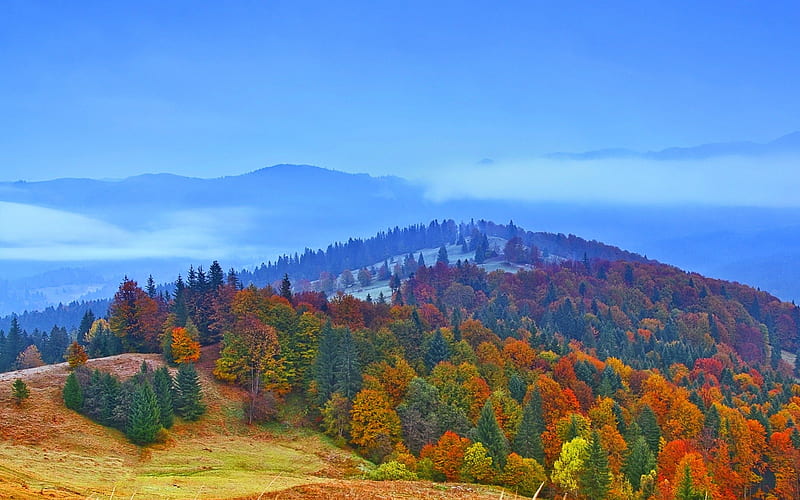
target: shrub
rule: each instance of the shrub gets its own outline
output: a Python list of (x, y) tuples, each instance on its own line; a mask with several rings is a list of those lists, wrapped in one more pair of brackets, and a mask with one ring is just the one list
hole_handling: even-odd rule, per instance
[(391, 480), (418, 480), (418, 475), (409, 469), (405, 464), (393, 460), (382, 464), (367, 475), (369, 479), (378, 481)]

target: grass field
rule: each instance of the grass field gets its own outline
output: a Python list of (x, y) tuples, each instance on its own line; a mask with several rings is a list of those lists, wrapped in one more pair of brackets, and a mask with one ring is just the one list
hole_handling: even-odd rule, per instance
[[(359, 457), (332, 446), (322, 435), (311, 431), (275, 424), (271, 426), (245, 426), (241, 419), (241, 390), (213, 381), (210, 374), (214, 352), (204, 348), (205, 359), (199, 365), (208, 411), (197, 423), (177, 422), (164, 442), (143, 448), (130, 444), (120, 432), (99, 425), (63, 407), (60, 390), (68, 373), (65, 364), (0, 375), (0, 499), (52, 498), (75, 499), (263, 499), (332, 498), (362, 499), (417, 498), (424, 499), (501, 498), (500, 490), (472, 485), (444, 485), (422, 482), (378, 483), (359, 479)], [(143, 360), (155, 368), (163, 364), (159, 355), (151, 354), (127, 354), (90, 361), (89, 366), (127, 377), (138, 371)], [(11, 384), (15, 378), (23, 378), (31, 390), (31, 397), (20, 407), (15, 406), (11, 397)]]

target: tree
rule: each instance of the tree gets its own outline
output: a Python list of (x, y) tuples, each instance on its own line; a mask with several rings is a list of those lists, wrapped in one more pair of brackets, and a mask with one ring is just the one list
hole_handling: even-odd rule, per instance
[(200, 382), (194, 364), (188, 363), (179, 365), (177, 376), (175, 380), (174, 408), (176, 413), (183, 418), (190, 421), (197, 420), (205, 411), (205, 407), (202, 401), (202, 395)]
[(288, 276), (288, 274), (284, 274), (283, 278), (280, 285), (280, 295), (286, 299), (291, 302), (292, 298), (292, 286)]
[(445, 361), (450, 358), (450, 350), (448, 345), (442, 334), (441, 329), (438, 329), (435, 334), (425, 355), (425, 365), (430, 370), (440, 362)]
[(355, 396), (351, 413), (351, 441), (362, 448), (368, 455), (377, 460), (381, 460), (390, 453), (395, 443), (400, 440), (400, 421), (396, 412), (391, 406), (385, 393), (371, 389), (363, 389)]
[(343, 333), (339, 338), (340, 342), (338, 347), (335, 364), (335, 380), (334, 389), (348, 399), (352, 399), (361, 388), (362, 378), (356, 343), (349, 329), (344, 329)]
[(485, 446), (480, 442), (475, 442), (465, 451), (462, 468), (462, 475), (465, 480), (470, 481), (476, 481), (484, 483), (490, 482), (497, 475), (497, 469), (493, 465), (493, 460)]
[(689, 463), (685, 463), (682, 469), (680, 482), (679, 482), (675, 491), (675, 500), (703, 500), (705, 496), (703, 493), (695, 489), (693, 482), (691, 469)]
[(563, 490), (570, 493), (575, 494), (579, 491), (580, 485), (580, 478), (584, 471), (587, 456), (588, 444), (586, 440), (581, 437), (576, 438), (562, 445), (561, 452), (558, 459), (554, 462), (551, 477), (552, 481)]
[(192, 336), (188, 327), (174, 327), (171, 332), (171, 338), (170, 351), (172, 360), (178, 364), (193, 363), (200, 359), (200, 344), (197, 340), (197, 338)]
[(14, 398), (16, 406), (20, 406), (25, 399), (29, 398), (30, 392), (25, 382), (21, 379), (16, 379), (12, 385), (12, 397)]
[(84, 399), (82, 388), (75, 372), (71, 372), (67, 378), (62, 392), (65, 406), (70, 409), (78, 412), (82, 411)]
[(343, 289), (349, 288), (355, 283), (355, 279), (352, 273), (349, 269), (345, 269), (341, 274), (339, 278), (340, 284)]
[(466, 451), (470, 445), (470, 441), (466, 438), (461, 437), (450, 431), (446, 431), (439, 439), (435, 446), (430, 445), (425, 447), (420, 455), (422, 459), (428, 457), (432, 460), (435, 469), (443, 474), (447, 481), (456, 481), (459, 479)]
[(475, 441), (483, 444), (486, 448), (488, 453), (492, 458), (494, 463), (501, 469), (505, 464), (505, 460), (509, 452), (509, 447), (508, 442), (497, 421), (491, 400), (490, 398), (484, 405), (479, 417), (475, 431)]
[(35, 345), (28, 345), (18, 356), (16, 360), (16, 367), (19, 369), (24, 369), (42, 366), (45, 364), (41, 357), (39, 350)]
[(87, 334), (91, 328), (96, 318), (92, 310), (88, 309), (84, 314), (81, 320), (77, 333), (77, 341), (82, 344), (85, 343), (85, 338)]
[(528, 403), (524, 406), (521, 420), (514, 439), (512, 448), (516, 453), (525, 458), (532, 458), (537, 460), (540, 464), (544, 464), (545, 455), (541, 435), (545, 428), (542, 415), (541, 402), (541, 397), (538, 390), (534, 390)]
[(365, 266), (359, 270), (357, 277), (360, 284), (364, 287), (369, 286), (372, 281), (372, 274)]
[(608, 455), (601, 445), (598, 431), (593, 431), (588, 448), (584, 471), (579, 478), (582, 493), (586, 494), (590, 498), (594, 500), (602, 500), (606, 498), (609, 493), (612, 476), (609, 468)]
[(441, 245), (438, 252), (437, 259), (437, 263), (449, 264), (449, 259), (447, 250), (445, 246), (446, 245)]
[(152, 299), (156, 299), (156, 292), (157, 294), (155, 282), (153, 278), (152, 274), (150, 274), (147, 279), (146, 284), (146, 292), (148, 296)]
[(174, 421), (173, 390), (173, 380), (166, 367), (162, 367), (154, 372), (153, 381), (153, 388), (157, 399), (160, 412), (160, 422), (163, 427), (168, 429), (172, 427)]
[(132, 352), (156, 352), (159, 347), (158, 339), (161, 325), (163, 321), (157, 302), (143, 291), (136, 282), (125, 277), (114, 297), (109, 308), (109, 322), (111, 330), (121, 339), (125, 349)]
[(630, 449), (631, 450), (623, 466), (623, 473), (635, 490), (639, 490), (641, 486), (641, 478), (656, 469), (656, 460), (654, 455), (647, 442), (643, 436), (639, 435), (635, 439)]
[(159, 405), (155, 394), (149, 383), (144, 382), (139, 385), (134, 394), (131, 404), (127, 429), (126, 434), (131, 441), (138, 445), (145, 445), (154, 442), (158, 433), (161, 429)]
[(654, 455), (658, 453), (659, 449), (659, 444), (661, 436), (661, 430), (657, 422), (656, 417), (651, 407), (645, 404), (637, 420), (637, 422), (647, 443)]
[(88, 360), (88, 356), (85, 351), (83, 347), (77, 341), (73, 341), (67, 349), (67, 359), (68, 365), (70, 369), (74, 369), (79, 366), (82, 366), (86, 364)]

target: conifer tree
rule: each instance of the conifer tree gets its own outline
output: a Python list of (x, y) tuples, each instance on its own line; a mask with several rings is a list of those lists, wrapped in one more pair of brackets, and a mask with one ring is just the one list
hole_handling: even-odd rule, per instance
[(73, 372), (67, 377), (63, 392), (63, 397), (65, 405), (68, 408), (75, 411), (80, 412), (83, 406), (83, 400), (84, 400), (82, 388), (78, 380), (75, 372)]
[(647, 442), (643, 436), (638, 435), (633, 442), (628, 455), (623, 466), (623, 473), (635, 490), (639, 490), (641, 486), (641, 476), (648, 474), (656, 468), (656, 459)]
[(194, 365), (189, 363), (179, 365), (177, 376), (175, 380), (174, 409), (176, 414), (187, 420), (193, 421), (198, 419), (205, 411), (205, 407), (202, 402), (202, 394), (199, 379)]
[(160, 414), (160, 422), (163, 427), (168, 429), (172, 427), (174, 420), (174, 408), (172, 392), (173, 392), (173, 380), (166, 367), (162, 367), (155, 371), (153, 379), (153, 387), (158, 403)]
[(162, 427), (160, 421), (160, 412), (157, 398), (152, 388), (149, 383), (143, 382), (138, 387), (135, 392), (131, 403), (126, 434), (133, 443), (140, 445), (145, 445), (153, 442)]
[(606, 498), (609, 492), (612, 477), (609, 469), (608, 454), (602, 447), (600, 441), (600, 437), (597, 431), (593, 431), (587, 452), (587, 456), (584, 469), (579, 479), (582, 493), (595, 500), (602, 500)]
[(223, 270), (218, 261), (214, 260), (209, 268), (209, 273), (208, 277), (209, 287), (211, 291), (215, 292), (221, 287), (222, 287), (225, 281), (225, 274)]
[(694, 487), (689, 464), (685, 464), (682, 471), (681, 479), (675, 491), (675, 500), (704, 500), (704, 494), (698, 491)]
[(292, 298), (292, 290), (291, 283), (289, 279), (288, 274), (284, 274), (284, 275), (281, 281), (280, 290), (280, 295), (291, 302)]
[(655, 415), (652, 410), (648, 405), (645, 405), (640, 414), (637, 422), (647, 443), (654, 455), (658, 454), (659, 450), (659, 444), (661, 436), (661, 430), (657, 423)]
[(425, 364), (429, 370), (433, 369), (437, 364), (450, 358), (450, 349), (440, 330), (437, 330), (425, 355)]
[(150, 274), (146, 282), (146, 286), (145, 290), (149, 297), (153, 299), (155, 298), (157, 293), (156, 291), (156, 287), (152, 274)]
[(518, 426), (516, 435), (513, 442), (513, 451), (523, 457), (536, 459), (540, 464), (544, 464), (545, 455), (541, 435), (545, 427), (542, 415), (541, 396), (538, 390), (534, 390), (528, 403), (524, 406), (521, 420)]
[(25, 383), (22, 379), (16, 379), (12, 385), (12, 396), (14, 399), (17, 406), (21, 405), (23, 400), (27, 399), (30, 395), (30, 391)]
[(341, 336), (336, 356), (335, 381), (334, 390), (348, 399), (352, 399), (361, 388), (362, 379), (361, 372), (356, 345), (352, 335), (349, 329), (345, 329)]
[(447, 251), (445, 245), (441, 245), (439, 249), (437, 257), (437, 263), (440, 263), (449, 264), (449, 259)]
[(509, 447), (507, 439), (500, 428), (496, 418), (490, 398), (485, 404), (480, 414), (474, 434), (476, 442), (481, 442), (486, 448), (494, 463), (501, 469), (504, 467), (506, 458), (509, 453)]
[(84, 344), (86, 335), (91, 328), (96, 318), (92, 310), (88, 309), (84, 314), (81, 320), (77, 333), (77, 341), (82, 344)]
[(334, 330), (330, 322), (327, 322), (321, 330), (318, 350), (314, 370), (317, 395), (317, 402), (320, 407), (328, 400), (335, 391), (336, 377), (336, 367), (338, 344), (338, 332)]

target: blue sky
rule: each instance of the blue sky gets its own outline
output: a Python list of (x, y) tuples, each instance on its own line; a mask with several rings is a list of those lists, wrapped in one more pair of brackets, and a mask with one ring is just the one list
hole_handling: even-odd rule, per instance
[(474, 166), (483, 158), (514, 162), (552, 152), (624, 147), (642, 150), (729, 140), (767, 141), (800, 128), (800, 56), (800, 7), (794, 2), (400, 2), (87, 2), (8, 0), (0, 3), (0, 180), (35, 180), (59, 177), (122, 177), (147, 172), (167, 172), (205, 177), (235, 174), (278, 163), (308, 163), (342, 170), (415, 177), (435, 170)]

